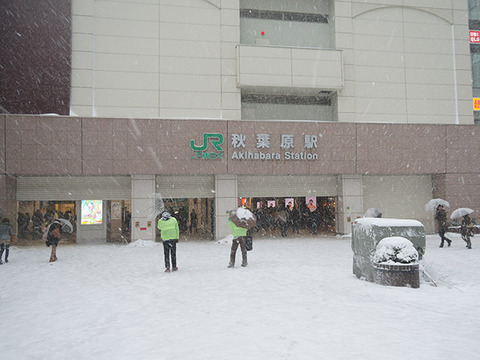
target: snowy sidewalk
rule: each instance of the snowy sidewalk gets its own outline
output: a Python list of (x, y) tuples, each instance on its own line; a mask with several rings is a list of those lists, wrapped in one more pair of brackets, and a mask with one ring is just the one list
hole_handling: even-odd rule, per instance
[(440, 249), (437, 235), (428, 236), (424, 264), (439, 286), (422, 283), (420, 289), (385, 287), (357, 279), (352, 273), (352, 253), (349, 238), (296, 238), (255, 240), (247, 268), (227, 269), (230, 244), (214, 242), (180, 242), (177, 249), (179, 272), (167, 274), (163, 272), (163, 249), (160, 243), (138, 242), (128, 245), (59, 245), (58, 252), (59, 262), (48, 264), (49, 247), (12, 247), (9, 263), (0, 266), (0, 291), (2, 359), (116, 359), (214, 360), (349, 359), (479, 359), (479, 350), (475, 340), (480, 331), (478, 302), (480, 298), (480, 247), (478, 235), (473, 238), (473, 249), (468, 251), (458, 234), (449, 234), (454, 240), (452, 247)]

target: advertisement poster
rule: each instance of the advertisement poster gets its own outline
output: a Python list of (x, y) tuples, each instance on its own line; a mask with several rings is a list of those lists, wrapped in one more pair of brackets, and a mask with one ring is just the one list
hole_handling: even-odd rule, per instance
[(306, 203), (307, 207), (310, 211), (311, 212), (315, 211), (317, 206), (316, 199), (316, 197), (306, 197)]
[(480, 98), (473, 98), (473, 110), (476, 111), (480, 111)]
[(292, 208), (293, 210), (294, 204), (294, 199), (292, 198), (286, 198), (285, 201), (285, 206), (286, 208), (291, 210)]
[(102, 200), (81, 200), (81, 225), (91, 225), (102, 224), (103, 219), (102, 206)]
[(121, 219), (122, 211), (122, 203), (120, 202), (116, 202), (112, 201), (111, 204), (111, 219), (113, 220), (117, 220)]
[(267, 201), (267, 207), (275, 207), (276, 205), (275, 200), (271, 200)]

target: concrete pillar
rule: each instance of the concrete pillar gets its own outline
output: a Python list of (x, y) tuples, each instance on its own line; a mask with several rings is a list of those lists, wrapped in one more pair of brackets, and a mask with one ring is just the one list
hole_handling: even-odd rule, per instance
[(156, 229), (155, 219), (148, 219), (147, 216), (153, 208), (154, 201), (152, 197), (155, 191), (155, 175), (132, 175), (132, 212), (131, 235), (131, 240), (134, 241), (141, 239), (142, 240), (150, 240), (155, 241), (155, 227)]
[(228, 219), (229, 211), (238, 208), (237, 175), (216, 175), (215, 180), (215, 189), (216, 193), (215, 202), (215, 213), (216, 217), (215, 226), (215, 237), (217, 240), (225, 237), (231, 234), (231, 230), (228, 226)]
[(352, 174), (347, 174), (337, 176), (338, 198), (337, 211), (338, 215), (337, 224), (337, 232), (341, 234), (347, 234), (351, 233), (351, 223), (358, 218), (362, 217), (364, 213), (363, 204), (363, 192), (362, 175)]
[(16, 205), (16, 179), (13, 177), (8, 175), (0, 174), (0, 216), (2, 221), (3, 217), (8, 217), (10, 220), (10, 224), (16, 229), (17, 214)]

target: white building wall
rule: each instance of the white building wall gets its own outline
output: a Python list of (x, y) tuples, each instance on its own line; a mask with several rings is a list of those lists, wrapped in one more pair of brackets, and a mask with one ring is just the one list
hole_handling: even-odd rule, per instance
[(434, 219), (433, 214), (425, 211), (425, 204), (432, 199), (433, 194), (432, 177), (428, 175), (392, 176), (369, 176), (365, 175), (363, 178), (363, 196), (364, 212), (369, 208), (379, 208), (382, 212), (384, 218), (411, 218), (419, 221), (424, 225), (426, 233), (430, 233), (434, 231)]
[(337, 181), (338, 194), (337, 209), (337, 217), (336, 221), (337, 225), (337, 232), (343, 234), (351, 233), (351, 223), (363, 216), (364, 212), (362, 177), (362, 175), (352, 174), (346, 174), (344, 175), (339, 175)]
[[(71, 113), (81, 116), (117, 117), (209, 118), (241, 119), (241, 95), (236, 83), (237, 65), (235, 47), (240, 41), (239, 5), (297, 12), (319, 11), (308, 6), (323, 4), (321, 11), (328, 13), (331, 29), (330, 44), (343, 53), (344, 86), (338, 94), (338, 120), (344, 122), (360, 122), (473, 124), (472, 98), (467, 9), (467, 1), (375, 0), (326, 0), (321, 2), (301, 1), (265, 2), (229, 0), (72, 0), (72, 76)], [(281, 91), (272, 79), (270, 92)], [(288, 87), (301, 89), (302, 84), (294, 84)], [(299, 39), (306, 34), (298, 34)]]
[(429, 2), (411, 0), (406, 5), (404, 1), (335, 1), (335, 23), (337, 48), (344, 50), (345, 73), (345, 88), (339, 92), (339, 120), (361, 122), (468, 124), (473, 124), (471, 97), (470, 65), (468, 39), (468, 19), (466, 15), (466, 4), (460, 5), (450, 1), (441, 1)]
[(72, 90), (71, 113), (81, 116), (118, 117), (156, 117), (223, 118), (222, 109), (225, 108), (227, 117), (240, 117), (240, 95), (235, 86), (235, 46), (239, 41), (238, 1), (221, 1), (189, 0), (176, 1), (166, 0), (114, 0), (110, 1), (92, 0), (73, 0), (72, 7), (73, 42), (72, 47)]

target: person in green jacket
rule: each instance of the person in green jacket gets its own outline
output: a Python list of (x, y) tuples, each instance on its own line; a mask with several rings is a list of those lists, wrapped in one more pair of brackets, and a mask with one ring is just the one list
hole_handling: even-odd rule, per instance
[[(159, 220), (157, 226), (160, 231), (164, 249), (165, 272), (170, 272), (170, 264), (172, 267), (172, 271), (177, 271), (178, 269), (176, 259), (176, 244), (179, 238), (179, 228), (177, 220), (167, 211), (163, 211)], [(170, 256), (171, 257), (171, 265), (170, 263)]]
[(236, 226), (229, 218), (229, 227), (232, 228), (232, 233), (233, 237), (229, 263), (228, 268), (233, 268), (235, 264), (236, 252), (240, 244), (242, 256), (242, 262), (241, 266), (246, 267), (248, 263), (247, 262), (246, 238), (247, 233), (247, 229)]

